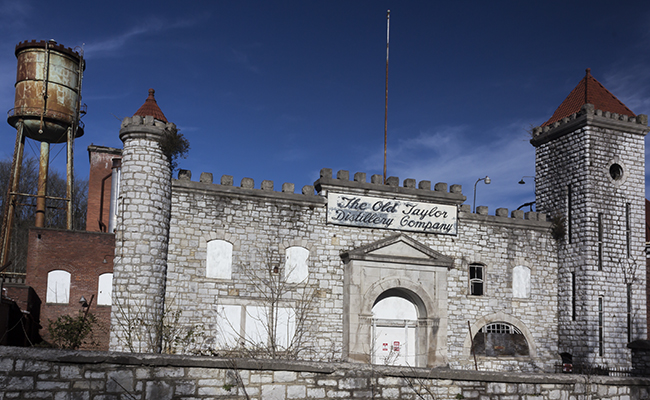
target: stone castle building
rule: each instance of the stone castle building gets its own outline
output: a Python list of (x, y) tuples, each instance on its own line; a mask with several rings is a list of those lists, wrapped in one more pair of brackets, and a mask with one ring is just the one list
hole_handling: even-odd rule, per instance
[(532, 144), (536, 149), (536, 213), (498, 208), (492, 216), (481, 206), (473, 213), (460, 186), (391, 177), (384, 183), (381, 176), (323, 169), (317, 181), (296, 193), (294, 185), (285, 182), (277, 192), (272, 181), (263, 181), (257, 189), (252, 179), (245, 178), (237, 186), (227, 174), (214, 184), (212, 174), (202, 173), (197, 183), (186, 170), (173, 180), (162, 143), (177, 130), (158, 107), (152, 93), (133, 117), (123, 119), (119, 135), (125, 145), (120, 157), (113, 148), (102, 152), (108, 173), (109, 159), (122, 159), (113, 165), (111, 197), (103, 193), (98, 220), (87, 223), (108, 225), (115, 234), (110, 347), (111, 351), (234, 354), (433, 367), (535, 371), (550, 371), (562, 359), (589, 365), (630, 366), (629, 341), (646, 338), (646, 269), (644, 243), (644, 137), (648, 130), (646, 115), (635, 115), (588, 73), (547, 122), (533, 130)]

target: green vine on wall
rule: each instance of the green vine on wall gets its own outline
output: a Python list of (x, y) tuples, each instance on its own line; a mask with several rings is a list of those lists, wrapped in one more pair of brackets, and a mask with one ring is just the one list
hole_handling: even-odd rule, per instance
[(169, 158), (172, 171), (175, 171), (178, 167), (178, 159), (185, 159), (190, 149), (190, 145), (189, 141), (177, 128), (173, 128), (168, 134), (164, 136), (161, 142), (161, 148), (164, 154)]
[(551, 234), (554, 239), (558, 241), (564, 238), (566, 234), (566, 218), (560, 215), (556, 215), (551, 218), (552, 225), (551, 228)]

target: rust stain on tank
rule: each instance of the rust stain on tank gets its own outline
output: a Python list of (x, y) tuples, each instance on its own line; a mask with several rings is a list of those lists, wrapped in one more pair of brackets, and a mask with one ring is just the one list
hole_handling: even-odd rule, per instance
[[(36, 41), (18, 43), (16, 47), (16, 55), (18, 63), (15, 91), (14, 109), (9, 112), (8, 121), (13, 127), (19, 119), (24, 119), (26, 136), (36, 140), (57, 143), (65, 142), (67, 129), (74, 123), (78, 111), (79, 97), (79, 81), (81, 73), (80, 68), (83, 64), (81, 56), (72, 50), (54, 42)], [(81, 126), (77, 130), (77, 137), (83, 135), (83, 130)], [(42, 126), (43, 133), (38, 133)], [(44, 118), (41, 125), (41, 114)]]

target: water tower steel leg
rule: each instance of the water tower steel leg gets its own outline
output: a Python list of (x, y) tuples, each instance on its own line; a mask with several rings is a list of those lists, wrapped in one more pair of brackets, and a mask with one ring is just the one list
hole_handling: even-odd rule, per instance
[(36, 206), (35, 227), (40, 228), (45, 227), (45, 217), (46, 203), (49, 157), (50, 144), (47, 142), (41, 142), (41, 150), (39, 164), (38, 187)]
[(25, 139), (22, 121), (18, 121), (16, 125), (17, 130), (17, 134), (13, 157), (5, 206), (4, 209), (5, 215), (2, 233), (2, 249), (0, 257), (0, 268), (5, 266), (9, 257), (11, 237), (15, 207), (15, 202), (16, 194), (18, 192), (24, 149)]
[(74, 181), (73, 155), (74, 143), (74, 138), (76, 129), (69, 127), (67, 133), (67, 161), (66, 165), (67, 179), (67, 188), (66, 192), (67, 206), (67, 216), (66, 223), (68, 231), (73, 229), (74, 211), (73, 197), (74, 193), (73, 191)]

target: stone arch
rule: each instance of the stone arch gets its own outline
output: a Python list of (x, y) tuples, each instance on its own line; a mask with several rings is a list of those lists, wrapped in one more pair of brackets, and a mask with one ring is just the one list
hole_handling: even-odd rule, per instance
[(524, 323), (514, 316), (499, 311), (499, 312), (479, 318), (471, 326), (471, 337), (469, 332), (465, 334), (465, 339), (463, 345), (463, 356), (468, 358), (471, 357), (472, 338), (482, 327), (490, 323), (497, 322), (505, 322), (512, 325), (521, 331), (527, 341), (529, 349), (529, 357), (533, 358), (537, 356), (535, 341), (532, 334)]
[(418, 311), (415, 365), (419, 367), (429, 367), (447, 364), (447, 271), (453, 267), (454, 260), (403, 234), (397, 234), (339, 254), (345, 265), (344, 310), (347, 316), (344, 320), (343, 328), (345, 340), (343, 344), (343, 353), (348, 360), (367, 363), (371, 361), (373, 332), (373, 316), (372, 309), (376, 302), (387, 296), (396, 295), (412, 302)]
[[(432, 363), (435, 358), (437, 347), (435, 340), (437, 325), (433, 317), (437, 315), (437, 308), (434, 301), (421, 284), (408, 279), (391, 277), (376, 282), (370, 286), (362, 298), (361, 315), (368, 316), (368, 329), (357, 333), (363, 335), (367, 335), (368, 344), (373, 343), (374, 327), (370, 327), (373, 314), (372, 310), (375, 304), (386, 298), (396, 296), (407, 300), (413, 304), (417, 311), (416, 331), (414, 345), (417, 352), (412, 355), (415, 365), (410, 366), (424, 367)], [(372, 355), (368, 361), (372, 362)]]
[(372, 314), (372, 307), (379, 301), (386, 297), (393, 295), (404, 298), (412, 302), (416, 307), (418, 311), (418, 318), (428, 318), (428, 316), (435, 314), (434, 303), (432, 299), (422, 286), (407, 279), (401, 278), (391, 277), (386, 278), (374, 283), (366, 292), (363, 297), (363, 302), (361, 310), (361, 314)]
[(278, 246), (278, 250), (282, 255), (289, 247), (302, 247), (308, 250), (310, 254), (314, 254), (315, 250), (313, 242), (306, 239), (296, 238), (292, 238), (294, 239), (282, 241)]
[(207, 242), (214, 240), (223, 240), (228, 242), (233, 245), (233, 252), (240, 250), (240, 242), (236, 236), (232, 234), (222, 231), (207, 231), (209, 232), (204, 232), (200, 238), (199, 246), (204, 250), (207, 246)]

